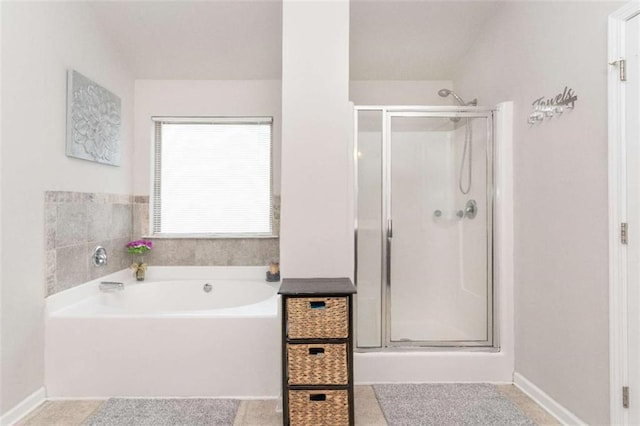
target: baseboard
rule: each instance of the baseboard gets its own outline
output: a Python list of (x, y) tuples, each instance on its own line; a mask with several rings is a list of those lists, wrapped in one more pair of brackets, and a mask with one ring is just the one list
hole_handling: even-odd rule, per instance
[(14, 424), (41, 404), (46, 398), (46, 392), (44, 387), (42, 387), (23, 400), (10, 410), (0, 417), (0, 425), (5, 426), (9, 426)]
[(587, 424), (574, 414), (556, 401), (533, 383), (517, 372), (514, 375), (514, 385), (527, 395), (564, 425), (575, 425), (586, 426)]

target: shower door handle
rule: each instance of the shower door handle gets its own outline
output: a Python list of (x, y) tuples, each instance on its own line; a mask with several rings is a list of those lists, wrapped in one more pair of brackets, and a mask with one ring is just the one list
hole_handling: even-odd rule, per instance
[(391, 242), (393, 235), (393, 231), (392, 220), (388, 218), (387, 227), (386, 252), (386, 273), (387, 285), (390, 286), (391, 284), (391, 254), (392, 246)]

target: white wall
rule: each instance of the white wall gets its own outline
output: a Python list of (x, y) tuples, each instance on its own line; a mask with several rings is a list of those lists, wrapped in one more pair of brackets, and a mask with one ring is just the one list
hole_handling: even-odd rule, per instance
[[(482, 104), (491, 105), (503, 100), (514, 100), (515, 246), (515, 304), (516, 370), (573, 413), (589, 424), (605, 424), (609, 423), (607, 225), (607, 15), (621, 5), (617, 2), (505, 2), (472, 48), (454, 80), (457, 89), (466, 96), (480, 98)], [(550, 97), (562, 91), (565, 85), (574, 89), (578, 97), (575, 110), (532, 127), (526, 123), (531, 103), (540, 96)]]
[(150, 158), (152, 146), (152, 116), (270, 116), (274, 117), (273, 132), (273, 174), (274, 194), (280, 194), (280, 184), (281, 96), (281, 81), (277, 80), (137, 80), (135, 84), (135, 137), (133, 177), (134, 181), (134, 195), (148, 195), (150, 191)]
[[(4, 2), (2, 14), (2, 156), (1, 161), (2, 246), (1, 367), (1, 413), (5, 413), (26, 397), (43, 386), (44, 364), (43, 344), (44, 264), (43, 254), (44, 236), (44, 190), (60, 190), (130, 194), (131, 190), (131, 167), (133, 100), (133, 78), (107, 37), (103, 36), (87, 3), (54, 3)], [(119, 168), (65, 157), (66, 89), (66, 71), (69, 67), (75, 69), (122, 98), (122, 163)]]
[(283, 5), (282, 152), (282, 216), (280, 258), (283, 277), (353, 276), (353, 193), (351, 133), (351, 111), (349, 105), (349, 3), (345, 0), (332, 2), (313, 1), (309, 2), (285, 1)]
[(437, 92), (442, 88), (453, 89), (453, 83), (449, 80), (409, 80), (405, 81), (391, 80), (351, 80), (349, 87), (349, 99), (356, 105), (452, 105), (452, 97), (445, 98), (438, 96)]

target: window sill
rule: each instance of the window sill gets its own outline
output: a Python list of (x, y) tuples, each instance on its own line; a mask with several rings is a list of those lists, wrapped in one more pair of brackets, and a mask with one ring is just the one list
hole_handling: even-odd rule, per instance
[(141, 238), (148, 239), (278, 239), (280, 235), (262, 235), (248, 234), (240, 235), (218, 234), (158, 234), (154, 235), (146, 235)]

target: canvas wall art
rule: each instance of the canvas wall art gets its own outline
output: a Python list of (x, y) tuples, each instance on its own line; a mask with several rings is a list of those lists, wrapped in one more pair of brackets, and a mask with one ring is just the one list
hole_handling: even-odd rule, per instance
[(68, 156), (115, 166), (120, 165), (121, 152), (120, 148), (121, 102), (120, 98), (83, 75), (74, 70), (68, 70), (67, 100), (67, 131), (66, 152)]

